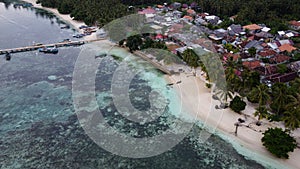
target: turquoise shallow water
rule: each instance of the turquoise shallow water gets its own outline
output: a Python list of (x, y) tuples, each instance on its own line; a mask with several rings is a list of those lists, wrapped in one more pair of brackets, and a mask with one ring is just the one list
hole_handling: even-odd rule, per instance
[[(88, 137), (80, 125), (74, 110), (71, 90), (74, 65), (81, 49), (82, 48), (64, 48), (60, 50), (58, 55), (46, 55), (35, 52), (13, 54), (12, 61), (7, 62), (1, 57), (0, 62), (0, 156), (0, 168), (6, 169), (25, 168), (63, 168), (98, 169), (151, 168), (155, 169), (210, 168), (264, 168), (263, 166), (238, 154), (232, 146), (217, 136), (213, 135), (204, 143), (200, 143), (198, 139), (199, 133), (205, 132), (195, 125), (189, 134), (177, 145), (163, 154), (149, 158), (135, 159), (117, 156), (101, 148)], [(113, 75), (120, 62), (110, 57), (105, 58), (99, 67), (96, 80), (96, 95), (99, 108), (109, 124), (119, 131), (138, 137), (150, 137), (158, 134), (172, 127), (172, 120), (176, 118), (180, 106), (180, 102), (175, 92), (167, 86), (162, 74), (152, 68), (143, 61), (129, 56), (124, 59), (133, 67), (147, 69), (133, 78), (129, 88), (131, 101), (137, 110), (149, 110), (149, 93), (154, 90), (164, 95), (168, 104), (161, 117), (156, 122), (138, 125), (123, 118), (116, 109), (111, 98), (111, 83)], [(34, 10), (30, 9), (15, 9), (11, 6), (6, 7), (0, 2), (0, 48), (16, 47), (31, 44), (35, 42), (56, 42), (69, 37), (73, 34), (73, 30), (61, 30), (55, 18), (43, 17)]]

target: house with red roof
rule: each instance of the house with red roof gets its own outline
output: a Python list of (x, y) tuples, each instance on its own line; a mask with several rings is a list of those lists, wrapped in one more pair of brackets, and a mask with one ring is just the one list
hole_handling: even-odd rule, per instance
[(251, 31), (256, 30), (262, 29), (262, 27), (256, 24), (249, 24), (251, 25), (246, 25), (242, 27), (245, 29), (247, 29)]
[(190, 22), (191, 22), (195, 19), (193, 17), (186, 15), (182, 18)]
[(244, 66), (252, 70), (254, 70), (256, 68), (261, 66), (261, 61), (256, 60), (254, 61), (244, 61), (243, 64)]
[(231, 58), (232, 58), (233, 61), (239, 61), (237, 60), (241, 58), (242, 57), (238, 54), (228, 53), (225, 53), (223, 56), (223, 60), (226, 61)]
[(188, 15), (192, 16), (196, 15), (196, 12), (192, 9), (188, 9), (187, 12)]
[(296, 30), (300, 30), (300, 22), (298, 21), (292, 20), (294, 21), (290, 21), (289, 23), (291, 28)]
[(249, 41), (251, 41), (255, 39), (255, 36), (250, 36), (246, 39)]
[(270, 62), (273, 63), (277, 64), (287, 62), (290, 60), (290, 57), (282, 54), (278, 54), (276, 55), (272, 58), (269, 59)]
[(179, 48), (182, 47), (176, 44), (168, 44), (167, 46), (168, 50), (174, 54), (177, 54), (177, 50), (175, 50)]
[(155, 37), (155, 40), (161, 40), (159, 41), (166, 39), (168, 37), (166, 36), (161, 34), (157, 34)]
[(210, 14), (204, 13), (200, 13), (199, 12), (198, 17), (201, 17), (203, 19)]
[(140, 14), (144, 14), (142, 15), (149, 14), (155, 14), (156, 12), (156, 10), (151, 7), (149, 7), (147, 8), (142, 10), (137, 13)]
[(285, 45), (281, 45), (279, 48), (279, 49), (281, 52), (288, 51), (286, 52), (291, 52), (297, 49), (298, 48), (296, 48), (289, 44), (283, 44)]
[(263, 66), (255, 68), (255, 72), (256, 71), (262, 75), (267, 76), (269, 76), (277, 73), (277, 65), (267, 65)]
[(277, 52), (273, 50), (269, 49), (265, 49), (265, 50), (259, 52), (258, 54), (259, 56), (264, 58), (269, 57), (271, 57), (275, 55), (276, 53), (277, 55)]
[(217, 52), (214, 45), (211, 41), (206, 38), (202, 38), (204, 37), (200, 38), (199, 38), (192, 41), (194, 44), (197, 44), (205, 48), (206, 49), (207, 49), (213, 52)]
[(288, 82), (294, 80), (297, 76), (298, 78), (297, 72), (289, 72), (291, 73), (281, 74), (277, 73), (269, 76), (265, 78), (267, 79), (275, 83), (275, 82), (279, 82), (283, 83)]

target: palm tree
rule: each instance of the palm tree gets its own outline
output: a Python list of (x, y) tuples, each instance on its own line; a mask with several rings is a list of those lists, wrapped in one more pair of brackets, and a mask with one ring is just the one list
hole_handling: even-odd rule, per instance
[(296, 78), (295, 80), (291, 82), (293, 86), (300, 88), (300, 78)]
[(259, 121), (264, 118), (268, 118), (269, 116), (269, 114), (267, 108), (264, 106), (258, 106), (260, 107), (256, 108), (256, 110), (254, 114), (254, 116), (257, 116), (258, 117), (258, 121)]
[(197, 54), (191, 49), (188, 49), (184, 51), (182, 55), (184, 61), (193, 69), (194, 69), (194, 73), (192, 74), (196, 75), (196, 69), (199, 65), (199, 58)]
[(300, 93), (296, 93), (296, 95), (288, 95), (289, 102), (288, 103), (285, 108), (286, 108), (286, 110), (283, 114), (282, 120), (285, 122), (285, 126), (290, 129), (293, 130), (300, 127)]
[(260, 104), (258, 105), (261, 106), (268, 104), (267, 103), (270, 99), (269, 90), (268, 86), (265, 85), (265, 84), (261, 84), (257, 86), (258, 87), (253, 88), (251, 92), (249, 93), (248, 97), (252, 100), (256, 101)]
[(290, 102), (286, 105), (286, 109), (292, 109), (300, 105), (300, 94), (298, 93), (296, 93), (296, 96), (290, 95), (288, 95), (289, 101)]
[(241, 89), (240, 93), (245, 95), (250, 92), (253, 88), (260, 84), (260, 75), (256, 72), (251, 71), (247, 68), (244, 67), (241, 75), (242, 76)]
[(284, 112), (284, 115), (282, 119), (285, 123), (285, 126), (291, 130), (294, 130), (300, 127), (300, 106), (296, 106), (298, 107), (295, 107), (291, 109)]
[(288, 103), (288, 88), (286, 84), (282, 83), (276, 83), (276, 84), (272, 86), (272, 96), (273, 100), (271, 106), (272, 109), (275, 110), (276, 114), (278, 114), (285, 111), (286, 110), (285, 108)]
[(298, 93), (300, 90), (300, 78), (296, 78), (295, 80), (290, 82), (290, 89), (291, 93)]
[(262, 84), (257, 87), (258, 91), (259, 105), (265, 105), (270, 99), (269, 90), (268, 86), (264, 85), (266, 84)]
[(216, 93), (222, 102), (223, 101), (225, 103), (229, 102), (228, 101), (228, 99), (232, 99), (233, 97), (233, 92), (229, 90), (223, 89), (218, 89), (218, 91)]
[(241, 80), (236, 73), (236, 69), (232, 67), (227, 67), (225, 70), (226, 79), (227, 83), (229, 89), (233, 91), (237, 91), (237, 92), (242, 88), (242, 84)]

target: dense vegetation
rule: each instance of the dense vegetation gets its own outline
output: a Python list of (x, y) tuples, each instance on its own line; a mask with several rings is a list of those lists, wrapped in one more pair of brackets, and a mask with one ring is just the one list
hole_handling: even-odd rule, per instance
[(198, 5), (195, 9), (199, 12), (206, 12), (217, 15), (223, 18), (226, 18), (234, 15), (238, 15), (237, 20), (238, 23), (244, 24), (257, 22), (258, 23), (264, 23), (276, 30), (281, 29), (286, 29), (286, 21), (294, 19), (299, 21), (300, 15), (300, 0), (294, 0), (285, 1), (277, 0), (263, 0), (259, 1), (253, 0), (137, 0), (87, 0), (83, 1), (79, 0), (37, 0), (44, 6), (58, 8), (61, 13), (71, 14), (75, 19), (84, 21), (88, 24), (93, 24), (97, 22), (100, 26), (102, 26), (109, 22), (132, 12), (128, 10), (128, 6), (133, 5), (133, 6), (138, 5), (144, 6), (167, 3), (176, 2), (181, 2), (190, 4), (195, 1)]
[(297, 146), (296, 141), (293, 137), (291, 137), (288, 133), (284, 131), (280, 128), (271, 128), (269, 129), (263, 133), (264, 135), (262, 139), (263, 145), (273, 154), (280, 158), (289, 158), (288, 152), (293, 152), (293, 151), (296, 147)]
[(190, 49), (188, 49), (184, 51), (181, 56), (184, 61), (190, 66), (194, 68), (198, 67), (199, 65), (200, 67), (199, 59), (198, 55), (193, 51), (195, 50)]
[(258, 1), (254, 0), (195, 0), (201, 6), (203, 10), (217, 15), (224, 16), (232, 16), (238, 14), (238, 20), (242, 21), (259, 22), (277, 20), (277, 18), (288, 19), (295, 19), (300, 18), (299, 9), (300, 11), (300, 1), (296, 0), (283, 1), (279, 0), (262, 0)]
[(131, 53), (132, 52), (136, 50), (140, 50), (152, 48), (161, 49), (167, 49), (166, 45), (161, 41), (155, 41), (151, 39), (151, 38), (147, 36), (143, 37), (142, 36), (138, 34), (138, 35), (129, 36), (127, 39), (119, 41), (119, 45), (122, 46), (126, 40), (126, 47), (128, 47)]
[(119, 0), (83, 0), (85, 1), (77, 0), (38, 0), (42, 5), (43, 6), (47, 7), (58, 8), (59, 12), (65, 14), (69, 14), (77, 20), (81, 20), (85, 22), (86, 24), (91, 25), (96, 24), (100, 27), (113, 20), (129, 14), (133, 11), (129, 11), (126, 5), (122, 4)]

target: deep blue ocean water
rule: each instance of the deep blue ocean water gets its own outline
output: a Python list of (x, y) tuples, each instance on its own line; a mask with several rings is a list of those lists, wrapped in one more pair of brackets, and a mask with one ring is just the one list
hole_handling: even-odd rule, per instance
[[(60, 48), (58, 55), (49, 55), (38, 53), (37, 51), (13, 54), (11, 62), (7, 62), (4, 58), (0, 58), (0, 169), (7, 169), (41, 169), (46, 168), (64, 169), (68, 168), (77, 169), (138, 169), (142, 168), (151, 169), (164, 169), (241, 168), (251, 168), (256, 169), (265, 167), (239, 154), (231, 145), (213, 134), (205, 143), (200, 143), (197, 139), (201, 129), (195, 125), (187, 137), (169, 151), (154, 157), (138, 159), (134, 159), (117, 156), (101, 148), (88, 137), (80, 125), (74, 110), (72, 99), (72, 78), (74, 66), (77, 58), (82, 47)], [(46, 43), (57, 42), (72, 37), (74, 31), (70, 29), (60, 29), (62, 23), (55, 17), (40, 11), (30, 8), (15, 8), (11, 5), (0, 4), (0, 49), (30, 45), (34, 43)], [(131, 133), (132, 127), (120, 115), (111, 112), (117, 112), (109, 95), (112, 77), (120, 61), (108, 57), (99, 68), (96, 81), (96, 89), (99, 106), (109, 124), (126, 133)], [(166, 87), (161, 73), (153, 70), (135, 77), (130, 86), (131, 93), (130, 97), (136, 108), (140, 110), (148, 109), (149, 105), (148, 98), (149, 92), (159, 84), (162, 90), (172, 90)], [(169, 127), (168, 118), (173, 118), (172, 107), (165, 110), (164, 123), (153, 124), (155, 129), (138, 128), (146, 132), (141, 136), (153, 135)], [(150, 66), (142, 61), (132, 58), (136, 65)]]

